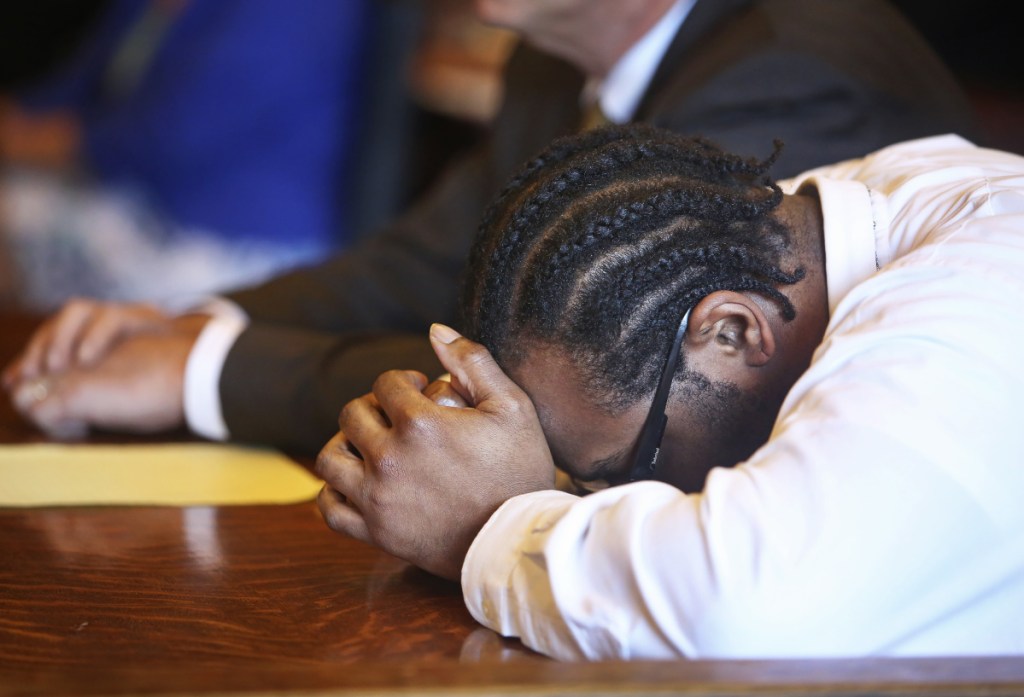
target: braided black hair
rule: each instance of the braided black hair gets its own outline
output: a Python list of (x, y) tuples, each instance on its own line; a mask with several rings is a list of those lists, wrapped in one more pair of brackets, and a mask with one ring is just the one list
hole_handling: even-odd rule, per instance
[(514, 366), (530, 342), (545, 342), (567, 351), (589, 382), (590, 398), (612, 411), (624, 408), (652, 391), (683, 311), (716, 290), (754, 291), (778, 303), (785, 319), (795, 318), (795, 307), (777, 288), (801, 280), (804, 270), (784, 271), (778, 266), (789, 244), (788, 231), (771, 213), (783, 199), (780, 189), (767, 175), (782, 145), (764, 162), (732, 156), (705, 139), (683, 137), (651, 126), (633, 125), (606, 128), (557, 140), (512, 178), (486, 212), (472, 250), (463, 289), (461, 312), (464, 332), (487, 347), (504, 367)]

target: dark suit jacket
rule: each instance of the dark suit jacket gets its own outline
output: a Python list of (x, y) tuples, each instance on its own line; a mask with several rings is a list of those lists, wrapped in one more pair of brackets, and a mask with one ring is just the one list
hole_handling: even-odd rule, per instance
[[(506, 70), (506, 99), (489, 139), (479, 150), (450, 168), (432, 190), (398, 221), (350, 250), (318, 266), (284, 275), (262, 286), (232, 295), (254, 320), (230, 352), (219, 384), (226, 422), (234, 438), (272, 444), (313, 453), (336, 431), (336, 416), (345, 402), (370, 390), (374, 377), (389, 368), (413, 368), (435, 375), (440, 369), (425, 339), (430, 321), (454, 322), (459, 275), (482, 210), (512, 171), (556, 136), (574, 131), (581, 117), (578, 104), (584, 77), (568, 64), (525, 47), (515, 53)], [(855, 157), (900, 140), (946, 132), (973, 136), (970, 112), (953, 78), (915, 31), (882, 0), (699, 0), (671, 45), (639, 107), (636, 119), (685, 133), (705, 135), (736, 153), (762, 157), (771, 153), (774, 137), (787, 144), (773, 174), (780, 178), (838, 160)]]

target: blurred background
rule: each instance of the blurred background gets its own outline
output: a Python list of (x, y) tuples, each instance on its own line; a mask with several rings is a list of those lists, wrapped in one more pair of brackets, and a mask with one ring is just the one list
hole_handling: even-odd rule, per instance
[(0, 20), (0, 303), (37, 311), (51, 311), (72, 295), (152, 300), (193, 297), (256, 281), (292, 266), (311, 262), (345, 247), (403, 209), (450, 159), (477, 142), (500, 101), (500, 70), (512, 45), (512, 35), (479, 24), (464, 0), (68, 0), (5, 3)]
[[(480, 141), (501, 100), (500, 71), (515, 42), (513, 35), (477, 22), (470, 0), (38, 0), (6, 2), (0, 10), (0, 306), (51, 311), (71, 295), (154, 300), (194, 296), (256, 281), (290, 266), (312, 262), (344, 247), (397, 214), (431, 183), (448, 162)], [(924, 0), (893, 0), (931, 42), (962, 81), (977, 110), (986, 145), (1024, 153), (1024, 72), (1010, 30), (1008, 2), (977, 0), (968, 6)]]
[(1024, 61), (1019, 43), (1019, 23), (1010, 19), (1019, 7), (1008, 0), (976, 0), (970, 3), (938, 2), (931, 0), (892, 0), (894, 4), (914, 23), (960, 80), (975, 107), (986, 142), (981, 144), (1017, 153), (1024, 153)]

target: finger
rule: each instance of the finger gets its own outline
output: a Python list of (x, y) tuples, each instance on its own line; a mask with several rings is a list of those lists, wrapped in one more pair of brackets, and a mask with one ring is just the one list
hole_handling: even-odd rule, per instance
[(423, 391), (424, 396), (425, 396), (436, 404), (443, 406), (461, 408), (468, 407), (469, 403), (460, 393), (456, 391), (449, 380), (443, 380), (439, 379), (428, 385)]
[(379, 451), (379, 444), (383, 442), (391, 428), (390, 422), (384, 417), (375, 399), (364, 398), (348, 403), (339, 416), (339, 434), (345, 438), (347, 451), (364, 464), (375, 459)]
[(98, 313), (103, 309), (98, 303), (86, 300), (72, 300), (61, 310), (53, 327), (53, 332), (43, 358), (43, 364), (47, 372), (58, 373), (65, 371), (74, 364), (80, 342)]
[(55, 316), (41, 325), (33, 334), (20, 354), (6, 368), (4, 374), (4, 381), (6, 389), (12, 389), (17, 382), (34, 379), (43, 374), (42, 357), (49, 344), (56, 318)]
[(65, 370), (72, 364), (74, 355), (83, 332), (99, 309), (98, 304), (91, 301), (76, 299), (66, 304), (56, 319), (49, 343), (42, 358), (43, 367), (48, 372), (61, 372)]
[(325, 521), (329, 528), (335, 531), (365, 542), (371, 542), (367, 525), (360, 512), (350, 504), (347, 498), (326, 484), (319, 493), (317, 499), (318, 506)]
[(502, 371), (486, 348), (463, 337), (452, 328), (440, 324), (433, 324), (430, 331), (430, 339), (435, 352), (445, 369), (449, 371), (458, 390), (466, 395), (473, 406), (484, 411), (502, 405), (506, 407), (513, 403), (521, 403), (526, 397), (525, 393)]
[(74, 352), (69, 358), (76, 363), (86, 366), (94, 365), (100, 358), (106, 354), (119, 338), (123, 336), (128, 328), (127, 319), (122, 311), (115, 311), (107, 307), (97, 310), (88, 321), (84, 323), (80, 330), (77, 344), (74, 348)]
[(391, 427), (391, 423), (384, 414), (374, 394), (369, 394), (351, 401), (343, 407), (338, 419), (339, 429), (349, 444), (349, 448), (364, 458), (371, 458), (373, 454), (377, 452), (377, 446), (386, 436)]
[(434, 403), (422, 393), (427, 384), (426, 376), (416, 371), (392, 370), (381, 374), (375, 381), (373, 387), (373, 394), (377, 399), (383, 412), (392, 424), (402, 423), (422, 413), (425, 408), (433, 409)]
[(4, 368), (2, 375), (2, 383), (5, 389), (10, 392), (15, 388), (16, 384), (22, 380), (23, 371), (21, 362), (23, 357), (20, 354), (10, 361)]
[(358, 500), (365, 476), (365, 463), (359, 455), (353, 451), (347, 438), (344, 433), (339, 432), (327, 443), (317, 456), (314, 467), (316, 474), (327, 483), (347, 496)]

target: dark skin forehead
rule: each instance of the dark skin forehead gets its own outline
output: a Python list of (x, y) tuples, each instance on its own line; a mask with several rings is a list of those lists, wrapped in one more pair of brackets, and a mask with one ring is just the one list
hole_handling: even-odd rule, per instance
[[(605, 480), (613, 484), (626, 483), (634, 447), (650, 406), (649, 399), (642, 399), (618, 413), (611, 413), (585, 399), (584, 378), (565, 352), (550, 347), (532, 349), (515, 366), (508, 369), (509, 375), (530, 397), (534, 404), (556, 465), (573, 476), (584, 481)], [(669, 418), (656, 477), (688, 491), (700, 490), (707, 470), (700, 468), (699, 447), (694, 447), (701, 436), (689, 430), (690, 419), (683, 404), (674, 403), (669, 406)]]
[(553, 347), (532, 349), (508, 371), (509, 375), (530, 397), (534, 404), (557, 466), (581, 480), (616, 479), (627, 469), (632, 445), (644, 417), (641, 413), (635, 425), (631, 409), (620, 415), (614, 415), (592, 404), (584, 397), (583, 378), (563, 353)]

